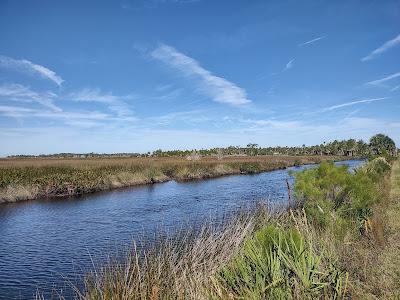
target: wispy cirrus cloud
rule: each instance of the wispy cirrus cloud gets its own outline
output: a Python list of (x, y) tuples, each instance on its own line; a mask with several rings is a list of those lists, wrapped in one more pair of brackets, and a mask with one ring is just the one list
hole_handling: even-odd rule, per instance
[(325, 36), (321, 36), (316, 38), (315, 38), (305, 42), (298, 44), (299, 48), (300, 47), (310, 44), (314, 43), (327, 37)]
[(367, 85), (384, 86), (385, 86), (384, 84), (385, 82), (395, 78), (400, 77), (400, 72), (398, 72), (393, 74), (392, 74), (380, 79), (375, 80), (364, 83)]
[(398, 85), (396, 86), (389, 91), (393, 92), (396, 91), (400, 89), (400, 85)]
[(302, 122), (300, 121), (288, 121), (284, 120), (266, 119), (240, 119), (239, 122), (240, 122), (252, 125), (251, 129), (259, 128), (263, 128), (268, 127), (277, 129), (282, 130), (294, 130), (298, 129), (303, 126), (304, 126)]
[(213, 120), (207, 116), (205, 112), (201, 110), (191, 110), (189, 111), (180, 111), (168, 113), (160, 116), (156, 116), (148, 118), (148, 119), (144, 121), (150, 121), (150, 125), (153, 126), (164, 125), (168, 125), (173, 123), (182, 122), (188, 124), (197, 124)]
[(126, 118), (132, 115), (133, 112), (129, 105), (125, 101), (133, 98), (133, 95), (121, 96), (114, 95), (111, 93), (105, 93), (98, 89), (85, 88), (77, 92), (71, 93), (69, 96), (70, 99), (77, 102), (96, 102), (106, 104), (110, 110), (116, 113), (120, 117)]
[(0, 105), (0, 115), (13, 118), (20, 120), (27, 119), (33, 119), (53, 120), (62, 121), (64, 124), (79, 127), (93, 127), (103, 125), (112, 121), (117, 121), (113, 117), (105, 113), (94, 111), (82, 111), (78, 112), (72, 111), (59, 111), (43, 110), (39, 109), (16, 106), (4, 105)]
[(49, 92), (39, 93), (32, 90), (28, 87), (20, 84), (10, 83), (12, 84), (6, 84), (0, 85), (0, 97), (9, 100), (20, 102), (35, 102), (40, 104), (54, 111), (61, 111), (62, 109), (54, 104), (54, 99), (58, 97), (55, 93)]
[(385, 100), (391, 98), (389, 97), (383, 97), (379, 98), (375, 98), (358, 100), (344, 103), (328, 107), (322, 110), (325, 111), (330, 111), (345, 107), (351, 106), (359, 104), (369, 103), (379, 101)]
[(294, 64), (293, 64), (295, 60), (296, 59), (293, 59), (288, 62), (283, 70), (283, 72), (284, 72), (292, 68)]
[(234, 105), (242, 105), (252, 102), (247, 97), (246, 91), (224, 78), (215, 75), (201, 66), (199, 62), (192, 58), (184, 54), (179, 52), (174, 48), (167, 45), (163, 44), (150, 53), (153, 58), (161, 61), (173, 67), (178, 70), (183, 74), (189, 77), (196, 79), (202, 93), (212, 98), (216, 102)]
[(362, 58), (361, 61), (363, 62), (374, 59), (375, 58), (385, 52), (394, 47), (398, 45), (400, 45), (400, 33), (399, 35), (392, 39), (386, 42), (381, 46), (378, 48), (374, 50), (368, 55)]
[(50, 80), (55, 83), (59, 86), (65, 81), (53, 71), (43, 66), (24, 59), (20, 59), (20, 60), (5, 56), (0, 55), (0, 67), (8, 68), (16, 70), (22, 72), (32, 74), (38, 74), (42, 77)]

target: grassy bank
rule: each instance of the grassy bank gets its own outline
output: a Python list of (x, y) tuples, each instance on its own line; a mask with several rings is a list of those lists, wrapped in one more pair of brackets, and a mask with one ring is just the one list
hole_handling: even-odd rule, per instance
[(209, 178), (233, 174), (248, 174), (279, 169), (299, 164), (317, 163), (329, 159), (345, 159), (345, 157), (325, 156), (258, 156), (254, 157), (226, 157), (220, 160), (210, 157), (190, 161), (183, 158), (110, 158), (76, 159), (43, 159), (39, 158), (27, 159), (0, 159), (0, 202), (12, 202), (33, 199), (41, 197), (58, 197), (78, 195), (122, 187), (168, 181), (173, 180), (181, 181), (205, 178)]
[(200, 231), (187, 230), (169, 238), (163, 238), (141, 251), (134, 247), (124, 261), (112, 261), (87, 275), (84, 289), (76, 292), (79, 299), (316, 299), (399, 299), (399, 288), (400, 222), (400, 162), (395, 162), (390, 172), (390, 165), (383, 160), (379, 159), (369, 163), (354, 174), (348, 173), (346, 167), (337, 167), (326, 162), (317, 168), (296, 174), (295, 194), (298, 200), (296, 209), (272, 215), (264, 205), (242, 212), (218, 226), (207, 225)]

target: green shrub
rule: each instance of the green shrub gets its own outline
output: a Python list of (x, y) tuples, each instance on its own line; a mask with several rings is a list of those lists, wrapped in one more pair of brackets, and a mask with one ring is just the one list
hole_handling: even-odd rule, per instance
[(295, 298), (308, 299), (313, 299), (321, 297), (334, 299), (344, 294), (344, 285), (346, 281), (346, 274), (342, 272), (325, 256), (316, 254), (311, 243), (295, 228), (283, 229), (274, 225), (270, 225), (256, 232), (250, 240), (246, 241), (240, 254), (233, 259), (230, 264), (222, 268), (219, 274), (218, 280), (226, 294), (213, 295), (215, 299), (223, 299), (227, 296), (231, 299), (291, 299)]
[(372, 206), (379, 201), (380, 197), (377, 184), (383, 174), (389, 170), (390, 166), (385, 159), (379, 158), (368, 163), (355, 172), (350, 174), (347, 166), (335, 166), (333, 162), (322, 162), (319, 167), (296, 173), (295, 194), (298, 204), (305, 209), (308, 216), (315, 223), (321, 227), (325, 227), (331, 222), (336, 222), (339, 217), (352, 218), (361, 222), (372, 215)]
[(355, 171), (358, 173), (365, 173), (373, 177), (374, 177), (375, 180), (387, 172), (391, 170), (391, 166), (389, 162), (383, 157), (378, 157), (371, 160), (366, 164)]
[(302, 164), (301, 160), (296, 159), (294, 163), (294, 166), (300, 166)]
[(260, 165), (256, 163), (252, 163), (246, 162), (247, 163), (242, 163), (240, 166), (240, 172), (245, 173), (250, 173), (248, 174), (256, 173), (260, 171)]

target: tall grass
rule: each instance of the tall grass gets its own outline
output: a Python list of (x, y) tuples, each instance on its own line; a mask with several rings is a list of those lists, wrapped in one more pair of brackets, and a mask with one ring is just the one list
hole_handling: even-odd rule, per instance
[(244, 210), (234, 217), (227, 219), (218, 226), (211, 222), (204, 226), (199, 230), (187, 229), (172, 236), (159, 239), (152, 246), (143, 248), (134, 246), (123, 261), (115, 260), (87, 275), (84, 290), (77, 293), (78, 299), (209, 299), (210, 287), (215, 283), (213, 276), (226, 264), (238, 253), (243, 243), (257, 228), (270, 221), (270, 216), (265, 206), (257, 206), (256, 210)]
[(210, 224), (203, 226), (201, 230), (185, 230), (173, 236), (159, 239), (149, 247), (138, 247), (134, 244), (133, 249), (121, 260), (112, 260), (87, 274), (83, 289), (76, 289), (76, 297), (81, 300), (108, 299), (281, 299), (343, 299), (347, 293), (348, 273), (340, 268), (331, 235), (319, 236), (314, 227), (310, 225), (305, 214), (301, 212), (284, 212), (271, 214), (265, 205), (259, 205), (255, 208), (246, 210), (218, 225)]
[(257, 157), (228, 157), (221, 160), (208, 157), (198, 161), (189, 161), (184, 159), (170, 158), (120, 158), (68, 159), (0, 159), (0, 203), (32, 199), (40, 197), (56, 197), (77, 195), (116, 188), (141, 184), (145, 184), (175, 180), (181, 181), (214, 177), (232, 174), (247, 174), (273, 170), (288, 167), (299, 163), (317, 163), (328, 158), (316, 156), (306, 157), (292, 156), (261, 156)]

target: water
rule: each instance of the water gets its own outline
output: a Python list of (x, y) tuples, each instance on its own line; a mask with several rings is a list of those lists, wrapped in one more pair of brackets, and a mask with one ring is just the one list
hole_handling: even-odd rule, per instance
[[(129, 246), (133, 239), (142, 239), (151, 236), (161, 228), (171, 231), (185, 224), (200, 223), (211, 217), (219, 217), (228, 212), (236, 210), (252, 201), (269, 200), (275, 205), (287, 205), (287, 189), (285, 181), (288, 177), (293, 184), (293, 180), (288, 174), (288, 170), (301, 170), (312, 166), (303, 166), (252, 175), (236, 175), (212, 179), (181, 183), (172, 182), (124, 189), (72, 198), (56, 200), (40, 200), (20, 203), (0, 205), (0, 299), (32, 299), (37, 288), (49, 295), (53, 286), (62, 287), (66, 280), (74, 280), (92, 268), (92, 258), (99, 263), (106, 254), (112, 255), (116, 250)], [(358, 160), (337, 163), (349, 165), (352, 169), (363, 162)], [(67, 283), (66, 288), (71, 289)]]

